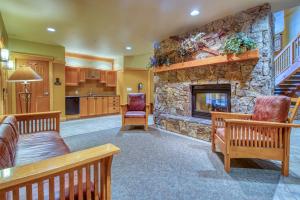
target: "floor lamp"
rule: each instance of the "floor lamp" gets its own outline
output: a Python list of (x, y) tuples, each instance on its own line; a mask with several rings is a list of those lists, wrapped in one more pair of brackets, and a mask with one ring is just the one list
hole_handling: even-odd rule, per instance
[(30, 81), (31, 82), (38, 81), (42, 81), (42, 80), (41, 76), (36, 73), (31, 67), (27, 67), (24, 66), (17, 68), (10, 76), (7, 81), (10, 82), (21, 83), (24, 85), (24, 89), (23, 92), (20, 92), (18, 93), (19, 97), (21, 112), (22, 113), (23, 113), (22, 106), (22, 100), (24, 100), (25, 106), (25, 113), (31, 112), (30, 111), (30, 107), (32, 94), (29, 88)]

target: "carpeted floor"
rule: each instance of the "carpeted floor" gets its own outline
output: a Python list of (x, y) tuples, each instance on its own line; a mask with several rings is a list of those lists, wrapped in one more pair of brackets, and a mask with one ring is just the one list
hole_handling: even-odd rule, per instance
[[(287, 199), (297, 199), (298, 197), (289, 193), (289, 196), (283, 195), (285, 191), (284, 184), (280, 175), (280, 169), (276, 164), (266, 161), (256, 161), (248, 159), (242, 160), (234, 160), (232, 163), (233, 167), (230, 174), (225, 173), (223, 169), (222, 156), (211, 152), (209, 143), (199, 141), (182, 137), (152, 128), (146, 133), (141, 129), (134, 129), (121, 132), (119, 127), (104, 130), (103, 129), (83, 134), (66, 135), (64, 139), (72, 151), (80, 150), (107, 143), (113, 143), (121, 148), (121, 153), (114, 158), (112, 170), (112, 200), (119, 200), (193, 200), (200, 199), (207, 200), (233, 199), (241, 200), (245, 199), (258, 200), (285, 199), (282, 197), (292, 197)], [(295, 187), (300, 185), (299, 180), (287, 179), (291, 180)], [(66, 122), (67, 123), (76, 123), (80, 124), (80, 121)], [(67, 128), (67, 124), (61, 127)]]

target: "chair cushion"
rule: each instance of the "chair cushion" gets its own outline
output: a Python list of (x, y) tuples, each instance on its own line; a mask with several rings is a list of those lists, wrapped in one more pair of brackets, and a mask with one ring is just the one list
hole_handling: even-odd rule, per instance
[(19, 136), (19, 132), (18, 128), (17, 119), (13, 116), (7, 116), (3, 121), (2, 123), (4, 124), (8, 124), (9, 125), (13, 128), (17, 135), (18, 136)]
[(216, 130), (216, 134), (223, 140), (225, 140), (225, 128), (217, 128)]
[(146, 114), (144, 111), (128, 111), (127, 113), (126, 111), (125, 118), (145, 118)]
[(286, 122), (288, 117), (289, 108), (291, 103), (291, 99), (289, 97), (283, 96), (266, 96), (264, 97), (257, 97), (255, 105), (254, 112), (252, 119), (254, 120), (261, 121), (282, 122)]
[(10, 155), (10, 159), (12, 163), (13, 165), (14, 163), (16, 152), (17, 145), (19, 136), (18, 133), (16, 133), (12, 126), (7, 124), (1, 124), (0, 127), (0, 140), (5, 144), (8, 151)]
[(53, 131), (49, 131), (47, 132), (40, 132), (32, 134), (21, 135), (17, 146), (17, 151), (15, 161), (15, 165), (22, 165), (31, 163), (35, 162), (49, 158), (62, 155), (69, 153), (70, 153), (70, 151), (68, 147), (58, 133)]
[(128, 95), (128, 111), (145, 111), (146, 103), (146, 98), (144, 93), (132, 93)]
[(11, 159), (11, 155), (6, 143), (1, 139), (0, 140), (0, 156), (1, 154), (0, 159), (0, 169), (3, 169), (13, 167), (13, 164)]

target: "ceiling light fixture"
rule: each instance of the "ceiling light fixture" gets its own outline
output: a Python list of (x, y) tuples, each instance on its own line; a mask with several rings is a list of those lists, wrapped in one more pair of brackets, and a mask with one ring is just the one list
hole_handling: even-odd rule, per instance
[(49, 27), (47, 29), (48, 32), (55, 32), (57, 30), (53, 29), (55, 28)]
[(128, 50), (132, 50), (132, 47), (130, 46), (126, 46), (126, 48), (124, 49)]
[(190, 13), (191, 16), (196, 16), (200, 14), (200, 11), (198, 10), (192, 10)]

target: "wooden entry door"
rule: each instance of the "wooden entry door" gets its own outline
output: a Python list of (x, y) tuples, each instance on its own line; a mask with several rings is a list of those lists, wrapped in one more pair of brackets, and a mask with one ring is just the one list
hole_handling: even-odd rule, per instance
[[(32, 60), (24, 59), (17, 59), (16, 62), (16, 66), (19, 67), (25, 65), (25, 66), (29, 66), (42, 77), (43, 81), (34, 82), (30, 82), (30, 92), (32, 93), (31, 98), (30, 111), (28, 112), (45, 112), (50, 111), (50, 107), (49, 86), (49, 62), (45, 61)], [(16, 95), (17, 113), (21, 113), (24, 112), (25, 105), (24, 100), (19, 101), (19, 92), (25, 91), (24, 90), (24, 85), (20, 83), (16, 83)], [(22, 112), (21, 111), (21, 105), (22, 107)]]

